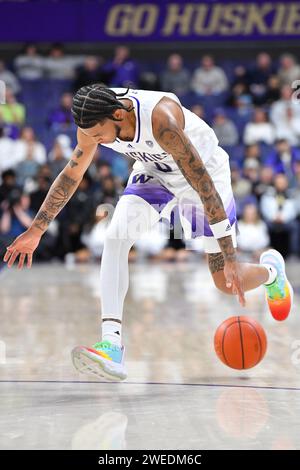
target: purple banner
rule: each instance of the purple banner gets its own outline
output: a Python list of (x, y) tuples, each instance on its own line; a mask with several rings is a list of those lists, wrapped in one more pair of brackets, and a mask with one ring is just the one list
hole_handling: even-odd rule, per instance
[(103, 0), (4, 0), (0, 0), (0, 41), (5, 42), (29, 41), (126, 42), (157, 41), (170, 42), (177, 41), (242, 40), (276, 40), (300, 38), (300, 2), (294, 1), (212, 1), (125, 1)]

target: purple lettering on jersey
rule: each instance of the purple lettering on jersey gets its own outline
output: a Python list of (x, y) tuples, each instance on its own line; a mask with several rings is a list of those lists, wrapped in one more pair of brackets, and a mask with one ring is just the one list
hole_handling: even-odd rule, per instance
[(123, 154), (127, 156), (143, 162), (151, 162), (160, 161), (167, 157), (168, 155), (167, 153), (157, 154), (152, 154), (145, 152), (124, 152)]
[(159, 162), (161, 163), (155, 162), (154, 163), (154, 164), (159, 171), (166, 172), (172, 172), (172, 167), (165, 163)]
[(135, 174), (132, 179), (132, 183), (139, 183), (143, 184), (148, 182), (151, 179), (153, 179), (153, 176), (148, 175), (144, 174)]
[(145, 153), (138, 152), (141, 157), (142, 160), (146, 162), (148, 161), (152, 162), (150, 161), (153, 161), (153, 157), (155, 157), (151, 155), (144, 152)]

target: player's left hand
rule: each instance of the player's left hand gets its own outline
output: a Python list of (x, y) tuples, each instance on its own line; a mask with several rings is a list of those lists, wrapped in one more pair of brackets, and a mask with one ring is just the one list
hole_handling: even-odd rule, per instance
[(226, 283), (226, 288), (231, 289), (233, 294), (238, 296), (240, 304), (243, 306), (246, 304), (243, 285), (243, 281), (239, 265), (236, 261), (226, 261), (224, 267), (224, 272)]

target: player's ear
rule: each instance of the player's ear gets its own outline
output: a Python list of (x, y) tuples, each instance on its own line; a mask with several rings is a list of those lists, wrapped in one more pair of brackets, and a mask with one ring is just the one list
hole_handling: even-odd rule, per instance
[(122, 117), (122, 110), (118, 109), (115, 111), (114, 111), (113, 115), (116, 119), (120, 120)]

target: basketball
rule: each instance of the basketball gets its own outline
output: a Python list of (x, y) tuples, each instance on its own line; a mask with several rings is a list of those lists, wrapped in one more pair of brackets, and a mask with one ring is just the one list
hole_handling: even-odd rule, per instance
[(214, 345), (216, 353), (220, 360), (226, 365), (234, 369), (248, 369), (257, 365), (263, 358), (265, 354), (267, 346), (267, 340), (265, 332), (263, 328), (258, 322), (251, 318), (246, 316), (235, 316), (227, 319), (220, 324), (215, 333), (214, 340)]

